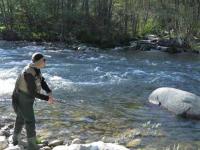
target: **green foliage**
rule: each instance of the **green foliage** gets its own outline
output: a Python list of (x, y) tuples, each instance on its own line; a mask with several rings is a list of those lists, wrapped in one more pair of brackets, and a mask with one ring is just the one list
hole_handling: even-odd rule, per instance
[(83, 42), (87, 42), (101, 46), (110, 46), (119, 45), (123, 43), (128, 43), (128, 41), (136, 36), (144, 36), (147, 34), (159, 34), (160, 36), (179, 37), (189, 42), (195, 36), (199, 38), (200, 36), (200, 14), (199, 16), (200, 8), (200, 1), (192, 1), (166, 0), (164, 1), (156, 0), (79, 0), (6, 0), (0, 0), (0, 11), (1, 15), (0, 20), (0, 32), (9, 31), (9, 34), (4, 35), (10, 36), (12, 33), (20, 39), (31, 40), (45, 40), (56, 41), (60, 40), (64, 41), (75, 40), (79, 40)]
[(152, 19), (154, 18), (150, 18), (150, 20), (149, 18), (143, 28), (142, 27), (141, 25), (140, 32), (139, 34), (143, 36), (145, 36), (145, 35), (153, 33), (157, 30), (158, 30), (158, 26), (159, 27), (155, 22), (156, 21)]
[(0, 25), (0, 32), (4, 31), (6, 28), (3, 24), (1, 27)]
[(47, 34), (44, 32), (32, 32), (32, 34), (31, 38), (35, 39), (37, 41), (41, 41), (43, 39), (47, 39)]

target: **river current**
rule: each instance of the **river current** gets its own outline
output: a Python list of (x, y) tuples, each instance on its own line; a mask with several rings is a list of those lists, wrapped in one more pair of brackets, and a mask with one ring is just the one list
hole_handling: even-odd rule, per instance
[[(47, 66), (42, 71), (44, 77), (51, 88), (55, 97), (63, 102), (50, 105), (44, 101), (36, 100), (35, 107), (37, 131), (39, 137), (52, 139), (59, 138), (69, 141), (75, 138), (79, 138), (85, 142), (89, 142), (98, 141), (103, 139), (108, 142), (114, 142), (129, 131), (136, 129), (143, 133), (137, 137), (142, 139), (139, 149), (148, 147), (161, 149), (181, 143), (190, 143), (197, 146), (200, 141), (200, 121), (184, 119), (178, 117), (164, 109), (151, 105), (148, 101), (149, 94), (155, 89), (159, 87), (172, 87), (188, 91), (198, 95), (200, 91), (200, 56), (195, 54), (181, 53), (183, 54), (170, 54), (157, 51), (133, 51), (122, 49), (117, 49), (101, 50), (89, 48), (85, 50), (79, 51), (68, 49), (54, 49), (45, 45), (38, 45), (35, 43), (21, 42), (17, 43), (0, 41), (0, 84), (0, 121), (14, 122), (15, 115), (10, 104), (10, 98), (17, 76), (26, 64), (30, 63), (31, 55), (35, 52), (40, 52), (44, 54), (47, 60)], [(127, 135), (126, 140), (132, 140)]]

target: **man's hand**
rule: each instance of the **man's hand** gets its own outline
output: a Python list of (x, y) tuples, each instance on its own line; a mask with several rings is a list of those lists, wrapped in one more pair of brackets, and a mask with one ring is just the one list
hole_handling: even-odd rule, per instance
[(53, 104), (55, 100), (54, 99), (52, 96), (49, 96), (48, 102), (49, 104)]
[(49, 93), (48, 94), (49, 97), (48, 102), (49, 104), (53, 104), (55, 100), (54, 100), (52, 92), (51, 92)]

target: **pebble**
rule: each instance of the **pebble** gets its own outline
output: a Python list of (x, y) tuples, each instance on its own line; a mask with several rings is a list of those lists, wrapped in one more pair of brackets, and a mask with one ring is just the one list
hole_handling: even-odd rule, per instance
[(58, 146), (63, 144), (65, 142), (62, 140), (55, 140), (51, 142), (50, 142), (48, 146), (53, 147)]
[(48, 143), (50, 143), (46, 140), (42, 140), (41, 142), (44, 146), (48, 146)]
[(136, 147), (141, 144), (141, 139), (135, 139), (133, 140), (128, 142), (126, 146), (126, 147), (131, 148)]
[(77, 139), (72, 140), (71, 144), (81, 144), (81, 140), (79, 138), (75, 138)]

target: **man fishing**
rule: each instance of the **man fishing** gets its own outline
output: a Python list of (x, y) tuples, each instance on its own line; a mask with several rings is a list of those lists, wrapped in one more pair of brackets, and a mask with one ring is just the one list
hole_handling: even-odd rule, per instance
[[(53, 98), (51, 89), (50, 89), (41, 73), (40, 69), (44, 68), (46, 64), (46, 60), (42, 54), (40, 53), (34, 53), (32, 56), (32, 62), (25, 67), (20, 74), (17, 79), (14, 90), (12, 96), (12, 104), (15, 112), (17, 116), (16, 117), (13, 136), (13, 145), (17, 145), (19, 143), (20, 137), (21, 132), (24, 125), (27, 133), (28, 150), (38, 150), (39, 148), (36, 143), (36, 142), (35, 119), (33, 106), (35, 99), (36, 98), (47, 101), (51, 104), (54, 102), (54, 98)], [(40, 92), (42, 88), (45, 92), (46, 91), (47, 95), (45, 95), (40, 93)]]

